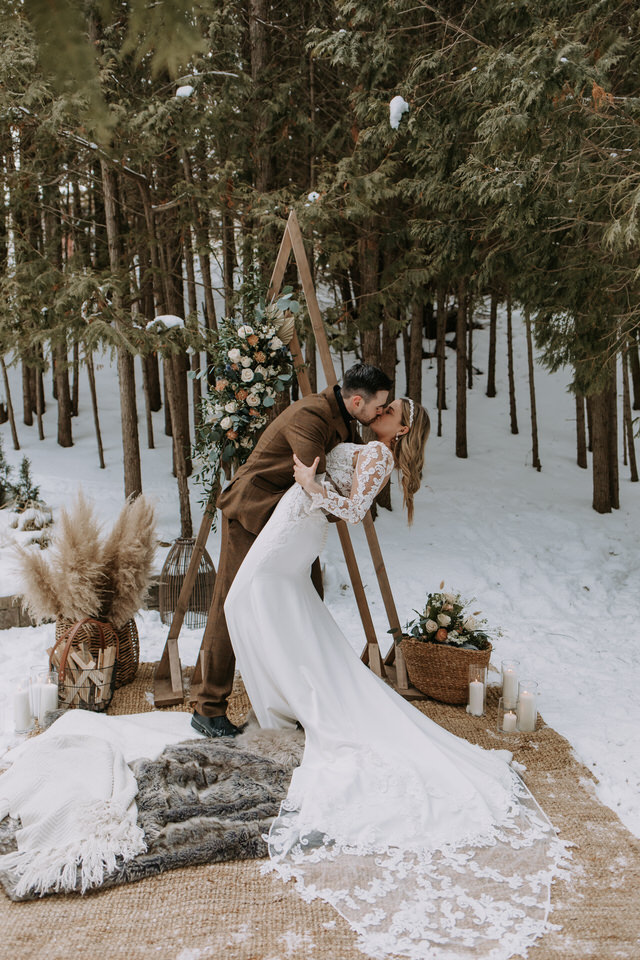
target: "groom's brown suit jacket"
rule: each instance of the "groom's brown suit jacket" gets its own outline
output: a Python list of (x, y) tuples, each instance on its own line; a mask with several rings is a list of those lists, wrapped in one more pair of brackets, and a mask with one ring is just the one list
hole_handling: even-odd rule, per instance
[(293, 484), (293, 452), (305, 465), (310, 465), (316, 456), (320, 457), (317, 473), (325, 472), (325, 455), (341, 441), (355, 439), (354, 430), (349, 430), (341, 414), (333, 388), (328, 388), (320, 393), (310, 395), (291, 404), (267, 427), (247, 461), (236, 473), (232, 481), (220, 495), (217, 504), (227, 519), (236, 520), (250, 533), (257, 535), (265, 525), (280, 499)]
[[(266, 524), (281, 498), (294, 483), (293, 470), (293, 452), (305, 465), (311, 465), (317, 455), (320, 459), (317, 472), (325, 472), (325, 455), (341, 441), (359, 439), (343, 418), (333, 388), (328, 388), (318, 394), (310, 395), (292, 404), (267, 427), (247, 461), (236, 473), (230, 483), (218, 497), (217, 505), (222, 511), (220, 560), (212, 600), (200, 654), (192, 681), (192, 688), (200, 687), (196, 705), (197, 712), (208, 717), (224, 715), (233, 683), (235, 660), (224, 613), (224, 602), (237, 571), (256, 537)], [(323, 588), (317, 559), (312, 569), (312, 579), (321, 597)]]

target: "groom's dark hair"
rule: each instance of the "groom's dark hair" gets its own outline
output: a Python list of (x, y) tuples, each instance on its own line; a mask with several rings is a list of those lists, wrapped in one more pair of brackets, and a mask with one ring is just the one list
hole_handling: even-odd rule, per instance
[(361, 395), (370, 400), (378, 391), (389, 391), (391, 387), (391, 380), (383, 371), (373, 365), (362, 363), (357, 363), (346, 371), (343, 378), (342, 391), (343, 396)]

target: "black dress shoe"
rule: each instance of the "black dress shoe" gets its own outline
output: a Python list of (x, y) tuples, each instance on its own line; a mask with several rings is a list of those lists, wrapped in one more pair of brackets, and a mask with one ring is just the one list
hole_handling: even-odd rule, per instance
[(191, 721), (191, 726), (201, 733), (208, 737), (214, 738), (223, 737), (234, 737), (241, 732), (241, 728), (236, 726), (225, 716), (205, 717), (194, 710)]

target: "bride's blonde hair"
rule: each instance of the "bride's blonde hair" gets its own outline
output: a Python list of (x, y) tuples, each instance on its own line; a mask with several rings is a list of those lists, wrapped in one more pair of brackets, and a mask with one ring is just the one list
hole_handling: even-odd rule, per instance
[(395, 442), (393, 448), (393, 453), (396, 466), (401, 475), (401, 483), (403, 494), (403, 505), (407, 508), (408, 524), (412, 524), (414, 514), (413, 499), (414, 495), (420, 487), (424, 462), (425, 448), (430, 432), (430, 418), (425, 408), (420, 404), (403, 397), (401, 401), (401, 419), (402, 425), (409, 427), (408, 432), (400, 436)]

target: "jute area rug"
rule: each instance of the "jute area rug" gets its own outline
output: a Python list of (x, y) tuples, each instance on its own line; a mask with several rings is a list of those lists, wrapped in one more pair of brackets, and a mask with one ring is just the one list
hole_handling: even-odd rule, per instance
[[(363, 960), (350, 927), (328, 906), (318, 901), (305, 905), (291, 886), (260, 872), (261, 861), (242, 861), (178, 869), (142, 881), (81, 896), (74, 894), (15, 904), (0, 893), (0, 957), (5, 960), (63, 960), (88, 956), (95, 960), (290, 960)], [(573, 866), (568, 878), (554, 884), (552, 920), (563, 928), (551, 933), (529, 951), (529, 960), (640, 960), (640, 842), (629, 833), (612, 811), (596, 800), (591, 772), (574, 759), (568, 742), (541, 722), (537, 732), (510, 743), (517, 760), (526, 766), (525, 781), (564, 838), (573, 844)], [(418, 703), (417, 708), (454, 733), (488, 748), (505, 746), (495, 732), (496, 701), (490, 689), (487, 717), (471, 718), (462, 709), (428, 701)], [(151, 711), (152, 665), (142, 665), (135, 683), (117, 692), (109, 712), (120, 714)], [(240, 681), (236, 684), (229, 714), (236, 723), (242, 721), (250, 706)]]

